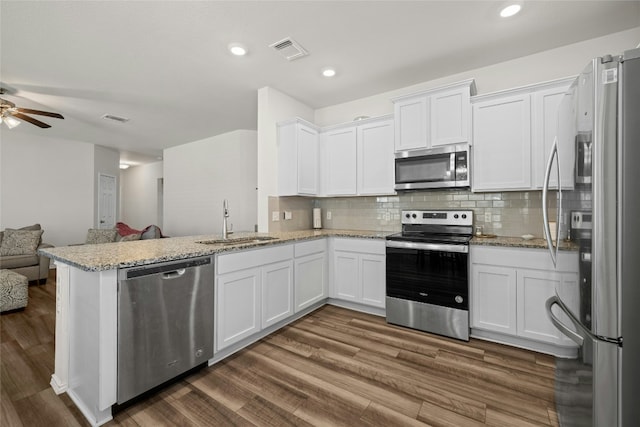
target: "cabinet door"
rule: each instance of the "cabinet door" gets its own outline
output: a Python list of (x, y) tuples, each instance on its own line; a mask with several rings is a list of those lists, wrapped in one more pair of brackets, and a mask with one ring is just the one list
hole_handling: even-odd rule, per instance
[(330, 131), (322, 135), (322, 140), (323, 165), (322, 174), (325, 187), (323, 193), (328, 196), (347, 195), (355, 195), (357, 191), (356, 162), (357, 164), (356, 145), (356, 126), (347, 128)]
[[(554, 140), (558, 134), (558, 108), (563, 98), (568, 86), (561, 86), (563, 87), (549, 89), (540, 91), (533, 94), (532, 151), (532, 162), (534, 182), (534, 188), (541, 189), (543, 185), (544, 175), (547, 161), (553, 145)], [(563, 188), (573, 188), (574, 164), (574, 157), (566, 156), (562, 158), (561, 170), (562, 176), (561, 182)], [(552, 172), (550, 180), (550, 188), (557, 188), (557, 175)]]
[(315, 195), (318, 193), (318, 162), (319, 158), (318, 151), (318, 133), (313, 129), (299, 123), (297, 131), (297, 141), (298, 145), (297, 158), (297, 168), (298, 190), (298, 194)]
[(261, 279), (260, 268), (239, 271), (218, 276), (217, 283), (216, 317), (217, 321), (216, 327), (217, 333), (216, 341), (218, 351), (261, 330), (260, 301), (260, 283)]
[(362, 288), (362, 302), (365, 304), (382, 308), (385, 308), (386, 282), (385, 255), (363, 254), (360, 257), (360, 281)]
[(337, 251), (334, 251), (334, 284), (333, 288), (335, 293), (333, 297), (349, 301), (361, 302), (361, 291), (359, 283), (359, 268), (358, 264), (359, 260), (357, 254), (351, 252)]
[(293, 260), (282, 262), (265, 266), (262, 268), (261, 275), (262, 319), (261, 326), (264, 328), (288, 317), (294, 313), (293, 306)]
[(478, 264), (472, 264), (471, 287), (471, 315), (472, 327), (514, 335), (516, 334), (516, 270), (512, 268)]
[(547, 299), (554, 295), (556, 286), (559, 287), (562, 279), (561, 275), (555, 272), (536, 270), (519, 269), (517, 272), (517, 310), (518, 324), (517, 331), (518, 335), (523, 337), (556, 344), (561, 342), (561, 334), (558, 329), (553, 326), (546, 313), (545, 303)]
[(357, 149), (358, 153), (357, 170), (358, 175), (357, 184), (359, 195), (376, 194), (394, 194), (395, 177), (393, 145), (394, 133), (392, 119), (358, 126), (357, 131)]
[(529, 189), (531, 185), (531, 121), (530, 94), (525, 94), (477, 102), (473, 106), (473, 182), (474, 191), (487, 190), (491, 191), (506, 190)]
[(327, 287), (326, 258), (325, 253), (319, 253), (301, 257), (295, 259), (295, 313), (327, 297)]
[(430, 145), (433, 147), (444, 145), (468, 142), (469, 138), (469, 124), (471, 112), (470, 101), (470, 92), (469, 87), (465, 87), (432, 94), (430, 97)]
[(429, 147), (428, 146), (427, 121), (429, 115), (428, 110), (428, 97), (424, 95), (414, 97), (394, 102), (394, 117), (396, 122), (395, 131), (395, 152)]

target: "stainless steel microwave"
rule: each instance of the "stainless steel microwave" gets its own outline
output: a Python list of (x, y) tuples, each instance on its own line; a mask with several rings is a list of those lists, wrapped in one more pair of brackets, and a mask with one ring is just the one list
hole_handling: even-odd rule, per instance
[(398, 152), (395, 157), (395, 189), (399, 191), (404, 190), (411, 190), (445, 188), (470, 188), (470, 147), (467, 143), (429, 149)]

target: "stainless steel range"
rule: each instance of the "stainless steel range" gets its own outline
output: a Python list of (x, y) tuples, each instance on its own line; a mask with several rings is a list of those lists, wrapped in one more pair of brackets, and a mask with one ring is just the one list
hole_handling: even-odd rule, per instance
[(402, 232), (388, 236), (386, 243), (386, 322), (469, 341), (469, 242), (472, 238), (473, 222), (473, 211), (463, 210), (458, 211), (440, 210), (417, 210), (413, 211), (402, 211)]

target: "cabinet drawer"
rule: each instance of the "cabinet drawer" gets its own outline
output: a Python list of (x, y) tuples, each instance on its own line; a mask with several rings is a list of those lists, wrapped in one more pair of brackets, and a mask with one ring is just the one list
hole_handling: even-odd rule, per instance
[(334, 250), (346, 251), (362, 253), (376, 254), (385, 255), (385, 241), (381, 239), (369, 239), (347, 238), (334, 238)]
[(288, 244), (286, 245), (279, 245), (272, 247), (266, 247), (234, 253), (218, 255), (216, 261), (217, 274), (224, 274), (235, 271), (252, 268), (282, 261), (293, 259), (293, 245)]
[(296, 258), (316, 253), (320, 253), (326, 250), (326, 238), (320, 238), (322, 239), (313, 240), (305, 242), (297, 243), (296, 242), (294, 252)]

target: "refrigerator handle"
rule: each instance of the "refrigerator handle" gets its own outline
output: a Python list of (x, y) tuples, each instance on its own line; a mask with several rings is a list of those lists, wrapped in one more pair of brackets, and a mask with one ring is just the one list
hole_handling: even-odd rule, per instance
[(549, 318), (555, 327), (577, 344), (582, 347), (584, 340), (583, 336), (573, 331), (558, 319), (552, 311), (552, 307), (556, 305), (568, 316), (577, 329), (582, 330), (588, 333), (582, 324), (567, 310), (558, 297), (554, 295), (546, 301), (546, 311)]
[[(558, 154), (557, 139), (556, 135), (547, 164), (544, 178), (542, 198), (542, 203), (543, 217), (545, 237), (554, 267), (556, 266), (557, 253), (558, 249), (557, 243), (554, 252), (554, 248), (550, 233), (550, 228), (548, 215), (547, 194), (548, 196), (550, 176), (554, 158), (556, 158), (558, 176), (558, 180), (560, 180), (560, 170)], [(557, 210), (556, 233), (556, 240), (558, 237), (558, 228), (560, 215), (561, 201), (561, 191), (560, 193), (559, 205)]]

